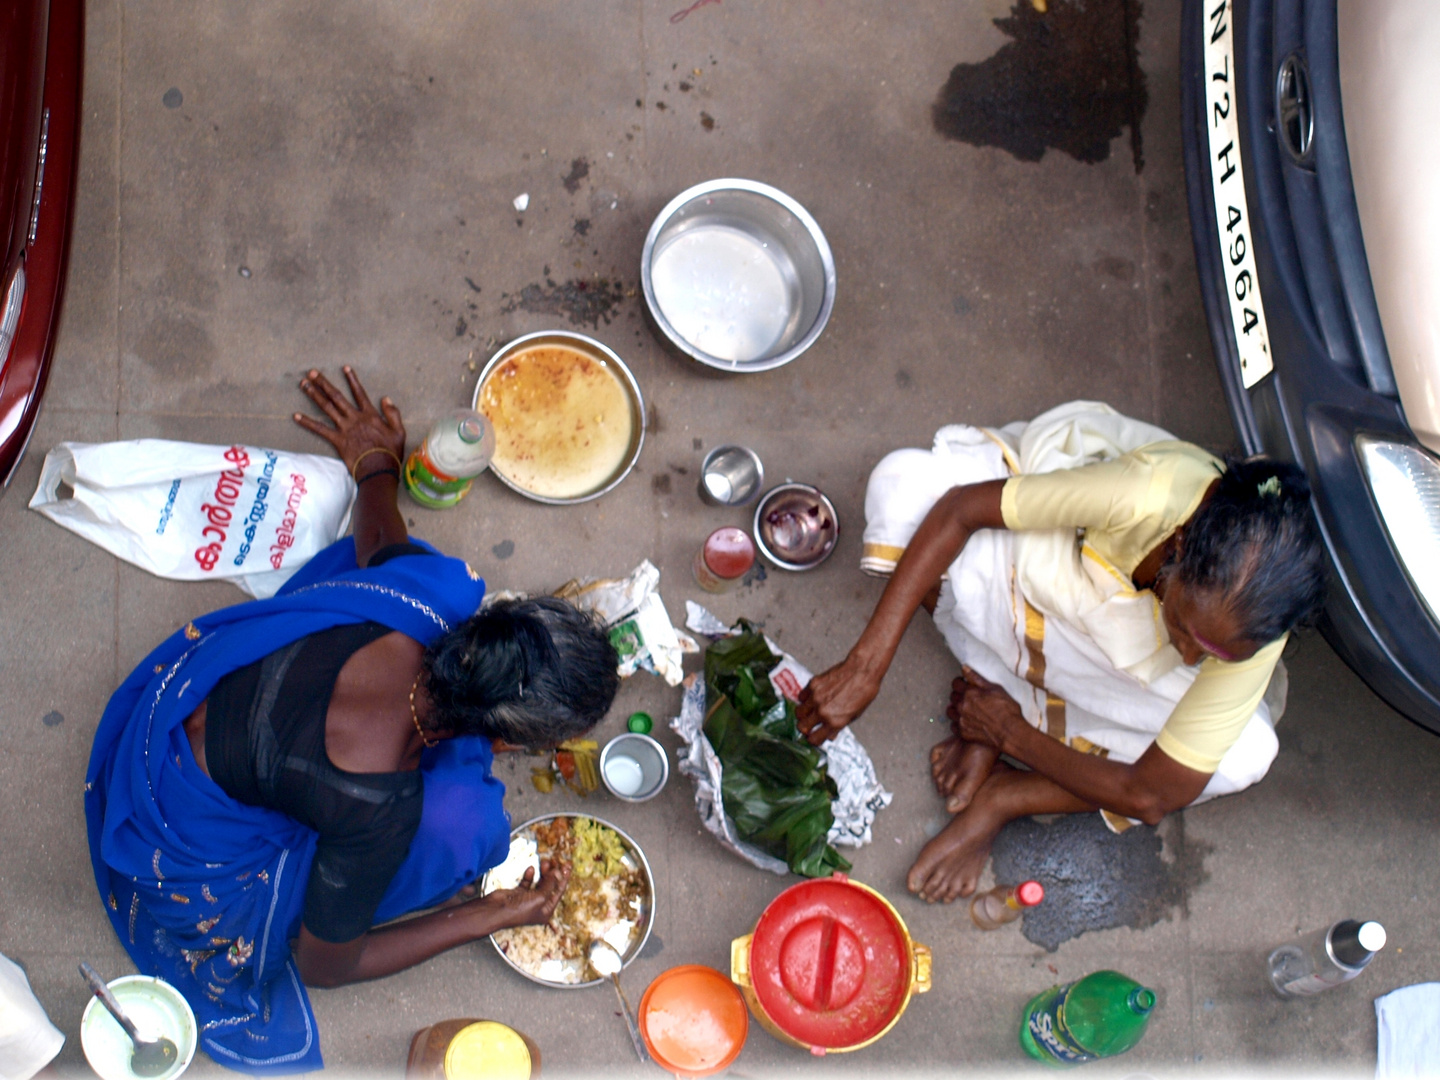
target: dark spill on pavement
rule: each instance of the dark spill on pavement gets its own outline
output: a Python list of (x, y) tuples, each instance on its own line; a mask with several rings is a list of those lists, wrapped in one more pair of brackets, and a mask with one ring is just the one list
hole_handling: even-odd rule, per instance
[(568, 193), (574, 194), (578, 191), (581, 181), (589, 175), (589, 163), (584, 157), (572, 159), (570, 171), (567, 175), (561, 178), (561, 182)]
[(1045, 901), (1024, 914), (1023, 933), (1028, 940), (1052, 952), (1062, 943), (1086, 931), (1126, 926), (1141, 930), (1171, 917), (1176, 909), (1186, 916), (1190, 892), (1209, 877), (1202, 863), (1212, 849), (1207, 843), (1186, 839), (1183, 814), (1170, 815), (1164, 826), (1170, 859), (1162, 858), (1162, 838), (1155, 828), (1139, 824), (1118, 835), (1109, 831), (1098, 813), (1065, 815), (1053, 823), (1043, 824), (1028, 818), (1015, 821), (1003, 828), (993, 847), (995, 880), (1010, 884), (1033, 878), (1045, 887)]
[(570, 280), (560, 284), (548, 278), (544, 285), (534, 283), (525, 286), (518, 295), (508, 295), (508, 302), (500, 309), (503, 315), (519, 309), (530, 313), (551, 314), (565, 314), (575, 326), (586, 323), (597, 329), (601, 319), (608, 325), (612, 319), (615, 308), (624, 300), (626, 293), (622, 282), (601, 278)]
[(1023, 161), (1039, 161), (1048, 148), (1058, 149), (1083, 162), (1094, 163), (1108, 159), (1111, 142), (1128, 126), (1135, 172), (1143, 168), (1141, 123), (1147, 104), (1146, 80), (1137, 60), (1141, 0), (1051, 0), (1047, 14), (1038, 13), (1030, 0), (1017, 0), (1009, 16), (993, 21), (1011, 40), (981, 64), (957, 64), (931, 110), (935, 127), (944, 136), (975, 145), (1000, 147)]

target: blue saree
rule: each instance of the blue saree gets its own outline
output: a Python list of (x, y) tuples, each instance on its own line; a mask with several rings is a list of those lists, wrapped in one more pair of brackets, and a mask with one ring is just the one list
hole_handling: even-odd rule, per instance
[[(352, 539), (345, 538), (318, 554), (272, 598), (239, 604), (198, 618), (157, 647), (114, 693), (99, 724), (86, 777), (85, 806), (93, 867), (104, 907), (137, 968), (172, 983), (189, 1001), (199, 1022), (201, 1047), (217, 1061), (234, 1069), (266, 1075), (323, 1068), (315, 1017), (290, 953), (290, 941), (298, 933), (316, 834), (282, 813), (237, 803), (196, 765), (182, 724), (220, 679), (303, 636), (347, 623), (375, 621), (427, 644), (477, 611), (485, 588), (460, 559), (421, 555), (399, 556), (374, 569), (357, 569)], [(492, 755), (488, 739), (468, 737), (448, 740), (422, 754), (424, 801), (419, 831), (377, 911), (376, 922), (435, 905), (503, 859), (508, 849), (509, 819), (502, 806), (504, 786), (490, 774)]]

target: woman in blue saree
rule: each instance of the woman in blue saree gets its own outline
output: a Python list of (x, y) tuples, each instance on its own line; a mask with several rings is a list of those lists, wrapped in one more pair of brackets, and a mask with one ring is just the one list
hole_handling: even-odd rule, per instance
[[(223, 1065), (253, 1073), (308, 1072), (324, 1064), (306, 986), (335, 986), (391, 974), (501, 928), (548, 921), (569, 871), (544, 865), (538, 880), (482, 898), (465, 898), (466, 887), (507, 855), (510, 823), (502, 805), (504, 786), (490, 774), (493, 741), (540, 748), (581, 733), (602, 719), (616, 692), (615, 655), (601, 627), (553, 598), (497, 603), (479, 611), (485, 585), (462, 562), (410, 541), (396, 502), (405, 434), (398, 409), (386, 397), (377, 410), (348, 366), (352, 402), (314, 370), (300, 384), (332, 424), (296, 414), (295, 421), (331, 442), (358, 482), (353, 534), (314, 557), (273, 598), (245, 603), (197, 618), (157, 647), (114, 693), (98, 728), (84, 790), (90, 846), (102, 902), (137, 968), (175, 984), (196, 1011), (202, 1048)], [(400, 922), (388, 921), (453, 900), (457, 902)]]

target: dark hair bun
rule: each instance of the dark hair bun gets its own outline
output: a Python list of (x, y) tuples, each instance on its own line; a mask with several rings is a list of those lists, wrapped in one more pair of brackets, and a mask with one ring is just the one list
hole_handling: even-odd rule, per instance
[(1311, 506), (1310, 489), (1303, 471), (1296, 465), (1260, 456), (1243, 459), (1229, 458), (1213, 492), (1186, 526), (1182, 550), (1173, 572), (1189, 586), (1221, 594), (1230, 610), (1237, 616), (1246, 639), (1263, 646), (1317, 615), (1325, 600), (1326, 560), (1322, 537)]
[(587, 731), (603, 718), (618, 691), (618, 657), (603, 627), (594, 617), (555, 597), (496, 601), (431, 645), (425, 653), (426, 686), (437, 715), (436, 724), (463, 734), (480, 734), (528, 747), (546, 748)]

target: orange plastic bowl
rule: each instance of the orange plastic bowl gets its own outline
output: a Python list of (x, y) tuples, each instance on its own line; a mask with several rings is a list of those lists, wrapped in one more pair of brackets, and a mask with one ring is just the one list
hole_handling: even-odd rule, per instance
[(720, 1072), (732, 1064), (742, 1050), (748, 1034), (749, 1014), (738, 988), (720, 972), (704, 965), (684, 965), (664, 971), (648, 986), (639, 1006), (638, 1023), (647, 1047), (658, 1065), (679, 1077), (704, 1077)]

